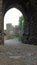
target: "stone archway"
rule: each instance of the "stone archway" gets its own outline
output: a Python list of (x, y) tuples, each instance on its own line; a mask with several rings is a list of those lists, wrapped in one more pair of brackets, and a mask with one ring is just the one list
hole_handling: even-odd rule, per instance
[[(4, 8), (3, 10), (4, 10), (4, 15), (7, 12), (7, 10), (9, 10), (11, 8), (15, 7), (15, 8), (19, 9), (23, 13), (24, 18), (26, 22), (24, 22), (25, 25), (23, 26), (23, 31), (22, 32), (23, 32), (21, 40), (25, 42), (25, 39), (27, 41), (27, 39), (29, 38), (30, 35), (30, 19), (29, 18), (31, 18), (31, 9), (30, 8), (31, 8), (30, 2), (28, 1), (27, 2), (25, 1), (25, 3), (21, 3), (22, 1), (20, 1), (18, 2), (18, 1), (17, 2), (13, 2), (11, 3), (8, 1), (8, 3), (5, 3), (5, 6), (7, 6), (7, 7)], [(7, 4), (10, 4), (7, 6)], [(23, 36), (23, 34), (25, 35)], [(27, 30), (27, 29), (29, 29)], [(6, 1), (7, 2), (7, 1)], [(19, 3), (20, 3), (20, 4)], [(25, 7), (24, 7), (25, 6)], [(24, 32), (23, 31), (24, 31)]]
[[(37, 3), (37, 1), (35, 0), (33, 1), (33, 0), (25, 0), (25, 1), (21, 0), (19, 1), (19, 0), (0, 0), (0, 15), (1, 17), (0, 17), (0, 25), (1, 27), (0, 27), (0, 44), (3, 44), (4, 42), (3, 42), (4, 40), (3, 40), (3, 17), (2, 16), (4, 16), (5, 13), (6, 13), (7, 10), (12, 7), (15, 7), (22, 11), (23, 14), (26, 19), (27, 22), (26, 23), (28, 23), (29, 26), (29, 34), (28, 35), (26, 35), (25, 31), (26, 27), (24, 26), (24, 29), (23, 30), (24, 30), (24, 34), (23, 33), (24, 37), (23, 37), (23, 40), (25, 40), (25, 36), (27, 36), (26, 39), (29, 40), (29, 43), (33, 43), (34, 44), (34, 43), (36, 44), (37, 43), (37, 4), (36, 3)], [(2, 11), (1, 11), (1, 8), (2, 8)], [(2, 13), (2, 12), (4, 12)], [(3, 6), (2, 6), (3, 5)], [(19, 6), (18, 6), (19, 5)], [(36, 22), (35, 21), (36, 21)], [(36, 24), (36, 25), (35, 25)], [(25, 42), (25, 41), (24, 41)], [(36, 42), (36, 43), (35, 43)]]

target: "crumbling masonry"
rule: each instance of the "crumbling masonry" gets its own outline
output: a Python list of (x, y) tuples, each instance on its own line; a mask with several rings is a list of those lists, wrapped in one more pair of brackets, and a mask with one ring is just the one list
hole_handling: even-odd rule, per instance
[[(23, 26), (25, 27), (23, 28), (24, 32), (22, 36), (22, 40), (25, 44), (25, 39), (28, 39), (26, 41), (31, 44), (37, 44), (37, 0), (0, 0), (0, 44), (4, 44), (4, 30), (3, 32), (4, 28), (4, 23), (3, 18), (5, 14), (7, 11), (8, 10), (13, 7), (14, 7), (20, 10), (23, 14), (25, 18), (26, 22), (23, 24), (27, 24)], [(27, 29), (27, 25), (28, 27), (28, 32)], [(27, 30), (28, 34), (26, 32)], [(27, 36), (27, 37), (26, 38), (26, 36)]]

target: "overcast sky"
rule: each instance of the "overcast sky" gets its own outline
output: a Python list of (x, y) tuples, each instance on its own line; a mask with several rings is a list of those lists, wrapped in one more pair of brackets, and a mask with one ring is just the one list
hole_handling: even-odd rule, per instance
[(6, 24), (8, 23), (12, 23), (13, 26), (18, 25), (19, 21), (18, 21), (20, 16), (23, 14), (19, 11), (19, 10), (15, 8), (11, 8), (11, 9), (7, 11), (4, 17), (4, 29), (6, 29)]

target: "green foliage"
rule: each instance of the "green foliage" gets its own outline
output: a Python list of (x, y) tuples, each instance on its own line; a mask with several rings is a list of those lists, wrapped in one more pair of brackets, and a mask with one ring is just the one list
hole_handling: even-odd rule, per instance
[(19, 16), (19, 28), (21, 31), (22, 25), (23, 27), (24, 18), (22, 15), (20, 18)]

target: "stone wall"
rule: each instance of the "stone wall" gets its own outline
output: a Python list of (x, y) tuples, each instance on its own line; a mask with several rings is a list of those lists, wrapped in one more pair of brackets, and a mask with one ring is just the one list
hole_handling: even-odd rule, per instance
[(30, 42), (34, 44), (37, 44), (37, 0), (31, 0), (31, 4), (32, 10), (32, 19), (30, 27)]
[[(29, 42), (33, 44), (37, 44), (37, 0), (30, 0), (30, 3), (31, 3), (31, 8), (32, 8), (32, 16), (31, 16), (31, 20), (30, 20), (31, 22), (30, 22), (30, 36), (29, 36)], [(5, 23), (3, 22), (3, 15), (2, 15), (2, 2), (3, 0), (0, 0), (0, 44), (3, 44), (4, 43), (4, 40), (3, 39), (4, 36), (3, 36), (3, 24)], [(24, 10), (25, 10), (25, 2), (22, 0), (22, 3), (21, 0), (20, 1), (17, 1), (15, 0), (16, 2), (18, 2), (18, 3), (23, 5)], [(3, 11), (5, 12), (6, 7), (4, 6), (4, 10)], [(7, 3), (9, 7), (9, 4), (11, 4), (11, 3), (8, 4), (6, 1), (6, 6), (7, 6)], [(18, 7), (21, 10), (21, 8)], [(10, 0), (8, 0), (9, 2)], [(13, 2), (15, 3), (14, 1)], [(25, 12), (25, 11), (22, 11)], [(5, 0), (4, 0), (5, 1)], [(6, 0), (7, 1), (7, 0)], [(28, 0), (27, 1), (28, 1)], [(17, 6), (16, 7), (17, 7)]]
[[(26, 43), (33, 44), (37, 44), (37, 0), (30, 0), (31, 8), (31, 18), (29, 18), (28, 17), (28, 21), (30, 19), (29, 24), (29, 36), (27, 37), (29, 37), (28, 39), (25, 35), (27, 35), (25, 33), (25, 29), (26, 29), (24, 24), (24, 34), (22, 40), (25, 44), (25, 39), (27, 38)], [(27, 20), (27, 16), (26, 19)], [(29, 14), (28, 13), (28, 15), (29, 15)]]
[(2, 0), (0, 0), (0, 45), (3, 44), (3, 23), (2, 12)]

